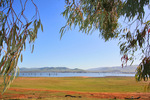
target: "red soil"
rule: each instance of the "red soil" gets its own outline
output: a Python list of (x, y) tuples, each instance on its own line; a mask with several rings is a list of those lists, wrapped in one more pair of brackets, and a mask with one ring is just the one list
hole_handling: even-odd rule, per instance
[[(60, 93), (64, 93), (66, 95), (62, 96), (58, 96), (61, 97), (65, 97), (67, 95), (68, 97), (72, 97), (76, 98), (80, 97), (81, 99), (81, 97), (90, 98), (102, 98), (117, 99), (127, 99), (132, 98), (130, 99), (135, 98), (137, 100), (150, 100), (150, 93), (108, 93), (102, 92), (104, 93), (100, 92), (101, 93), (97, 92), (82, 92), (66, 91), (48, 90), (32, 89), (21, 89), (11, 88), (8, 90), (14, 91), (19, 93), (19, 94), (14, 93), (10, 92), (12, 93), (4, 93), (3, 96), (0, 94), (0, 99), (26, 99), (33, 98), (37, 99), (40, 98), (38, 99), (45, 98), (50, 98), (50, 96), (48, 96), (48, 94), (60, 92)], [(31, 94), (21, 94), (21, 93), (25, 92), (29, 92), (27, 91), (32, 91), (33, 93), (34, 94), (29, 93)], [(44, 94), (40, 94), (40, 95), (39, 97), (38, 91), (42, 93)], [(57, 97), (56, 95), (55, 97)], [(34, 93), (35, 92), (37, 93)]]

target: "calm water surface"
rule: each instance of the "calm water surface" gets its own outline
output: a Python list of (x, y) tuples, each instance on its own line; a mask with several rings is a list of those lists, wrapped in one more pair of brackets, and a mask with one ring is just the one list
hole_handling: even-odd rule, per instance
[(18, 76), (23, 77), (77, 77), (81, 76), (92, 77), (99, 77), (114, 76), (129, 76), (133, 77), (136, 75), (134, 74), (129, 74), (115, 73), (20, 73), (20, 75)]

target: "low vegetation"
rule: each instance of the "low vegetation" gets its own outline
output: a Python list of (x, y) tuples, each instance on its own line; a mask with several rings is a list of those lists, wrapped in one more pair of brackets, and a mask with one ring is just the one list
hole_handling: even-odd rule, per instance
[[(4, 93), (3, 98), (7, 99), (9, 98), (25, 98), (39, 99), (44, 98), (45, 100), (49, 98), (51, 98), (51, 100), (91, 100), (90, 97), (93, 100), (100, 100), (96, 98), (100, 97), (101, 98), (99, 94), (98, 93), (107, 93), (111, 94), (112, 93), (123, 93), (127, 95), (129, 94), (136, 93), (150, 93), (147, 91), (145, 91), (144, 86), (145, 86), (149, 83), (147, 82), (136, 82), (134, 78), (135, 77), (106, 77), (102, 78), (86, 77), (60, 77), (62, 78), (56, 77), (18, 77), (12, 84), (10, 89)], [(1, 83), (3, 81), (1, 80), (0, 80)], [(68, 98), (72, 98), (73, 99), (68, 99)], [(109, 98), (113, 98), (115, 97), (111, 97)], [(104, 100), (106, 99), (101, 99)]]
[(11, 86), (13, 88), (20, 88), (37, 89), (55, 90), (72, 91), (89, 92), (144, 92), (144, 91), (143, 87), (147, 84), (144, 82), (136, 82), (134, 78), (130, 77), (117, 77), (99, 78), (91, 78), (73, 77), (64, 77), (58, 78), (60, 77), (53, 78), (55, 77), (47, 78), (41, 78), (37, 77), (31, 78), (23, 78), (21, 77), (17, 79), (16, 80)]

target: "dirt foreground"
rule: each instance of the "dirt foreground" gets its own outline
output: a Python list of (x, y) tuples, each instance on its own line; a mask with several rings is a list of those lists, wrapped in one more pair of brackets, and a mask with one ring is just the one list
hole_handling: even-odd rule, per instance
[[(24, 88), (18, 89), (14, 88), (10, 88), (9, 91), (11, 91), (10, 93), (8, 92), (3, 94), (3, 95), (4, 96), (0, 95), (0, 99), (41, 99), (55, 97), (72, 98), (100, 98), (116, 99), (120, 99), (137, 100), (150, 100), (150, 93), (110, 93), (102, 92), (104, 93), (100, 92), (101, 93), (97, 92), (82, 92), (66, 91), (62, 91), (48, 90), (32, 89), (22, 89)], [(58, 94), (58, 93), (63, 95), (50, 95), (53, 94)], [(26, 93), (26, 94), (22, 92), (29, 92), (31, 93)], [(14, 90), (14, 94), (13, 92)]]

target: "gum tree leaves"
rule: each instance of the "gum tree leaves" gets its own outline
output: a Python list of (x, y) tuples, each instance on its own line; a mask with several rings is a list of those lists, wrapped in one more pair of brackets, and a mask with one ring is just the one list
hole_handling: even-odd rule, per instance
[[(144, 6), (145, 7), (149, 7), (149, 0), (65, 0), (66, 4), (64, 12), (62, 12), (62, 14), (66, 19), (66, 25), (64, 26), (60, 29), (61, 37), (62, 37), (64, 33), (68, 30), (71, 30), (72, 27), (74, 27), (78, 26), (80, 31), (84, 32), (86, 34), (92, 33), (95, 30), (99, 30), (99, 33), (102, 38), (106, 41), (110, 40), (111, 39), (119, 38), (120, 42), (119, 43), (120, 49), (120, 53), (124, 56), (120, 59), (124, 62), (122, 66), (128, 64), (126, 63), (130, 60), (132, 64), (136, 58), (141, 58), (142, 62), (146, 60), (143, 59), (149, 59), (150, 55), (150, 44), (149, 46), (150, 38), (150, 21), (149, 16), (145, 16)], [(141, 70), (137, 68), (137, 72), (138, 74), (140, 70), (143, 75), (142, 78), (145, 80), (144, 77), (146, 77), (147, 73), (150, 78), (149, 74), (150, 72), (144, 70), (150, 70), (146, 67), (143, 66), (150, 66), (148, 61), (146, 64), (142, 65), (142, 69)], [(127, 26), (121, 26), (118, 21), (119, 18), (124, 18), (124, 21), (127, 22)], [(141, 51), (138, 57), (134, 56), (137, 51)], [(134, 27), (133, 31), (130, 31), (130, 28), (133, 28), (134, 25)], [(136, 74), (136, 76), (137, 76), (141, 77), (141, 76)]]
[[(29, 0), (25, 0), (24, 5), (22, 0), (19, 1), (21, 6), (23, 8), (20, 13), (16, 13), (12, 7), (13, 3), (13, 0), (1, 0), (0, 5), (0, 10), (1, 8), (0, 15), (0, 61), (0, 76), (2, 76), (4, 80), (3, 85), (2, 83), (3, 89), (3, 94), (18, 74), (19, 70), (18, 72), (19, 68), (17, 67), (19, 56), (22, 63), (23, 59), (22, 51), (26, 49), (26, 43), (29, 42), (32, 46), (32, 53), (34, 49), (34, 42), (37, 37), (37, 34), (40, 27), (43, 32), (43, 26), (41, 23), (40, 17), (38, 14), (38, 10), (33, 0), (27, 1)], [(34, 16), (33, 14), (33, 18), (29, 21), (29, 20), (24, 14), (27, 2), (32, 2), (35, 7), (36, 11)]]
[(136, 17), (137, 17), (138, 20), (143, 21), (144, 15), (145, 15), (144, 6), (148, 5), (149, 4), (149, 0), (125, 0), (125, 2), (123, 8), (122, 13), (127, 19), (128, 17), (131, 22), (135, 16)]
[(62, 35), (67, 31), (65, 30), (71, 29), (72, 25), (75, 26), (73, 27), (79, 26), (79, 31), (81, 31), (87, 34), (92, 33), (94, 29), (95, 30), (99, 30), (100, 32), (100, 34), (106, 41), (110, 39), (111, 38), (116, 38), (118, 35), (118, 30), (117, 32), (118, 24), (118, 19), (120, 15), (121, 10), (122, 6), (121, 8), (122, 3), (121, 0), (117, 0), (117, 3), (116, 0), (81, 0), (78, 2), (75, 0), (70, 0), (72, 1), (66, 0), (66, 8), (64, 12), (62, 12), (63, 16), (67, 19), (66, 25), (62, 27), (60, 31), (62, 37)]
[(145, 81), (149, 80), (147, 79), (150, 78), (150, 57), (145, 57), (142, 61), (137, 68), (136, 72), (135, 77), (137, 81), (141, 81), (143, 79)]
[(138, 29), (135, 29), (137, 30), (133, 33), (127, 34), (129, 33), (128, 31), (126, 35), (122, 35), (120, 47), (121, 53), (124, 55), (128, 55), (126, 54), (130, 55), (129, 60), (133, 61), (132, 62), (133, 64), (134, 59), (138, 58), (134, 55), (136, 51), (140, 52), (138, 56), (142, 61), (141, 62), (137, 68), (135, 77), (137, 81), (141, 81), (143, 79), (144, 81), (148, 80), (149, 77), (150, 79), (150, 34), (149, 30), (150, 26), (150, 21), (148, 21), (143, 25), (144, 27), (140, 29), (142, 30)]

